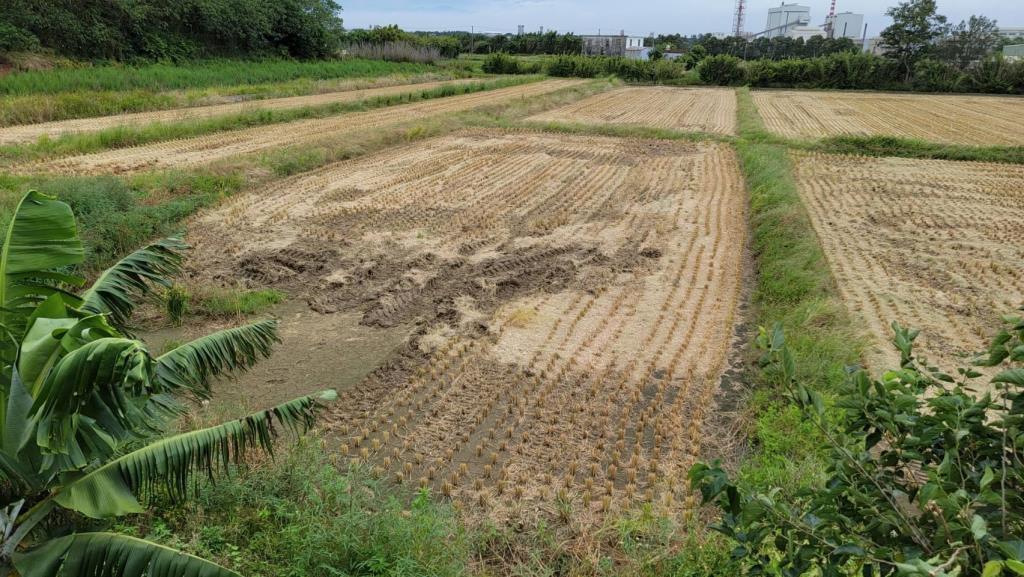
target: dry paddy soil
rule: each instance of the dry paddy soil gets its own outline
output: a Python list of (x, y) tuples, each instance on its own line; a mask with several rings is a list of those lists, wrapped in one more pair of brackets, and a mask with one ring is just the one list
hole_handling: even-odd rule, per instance
[(733, 89), (721, 88), (637, 87), (627, 87), (593, 96), (564, 107), (533, 116), (527, 120), (542, 122), (561, 122), (591, 124), (610, 124), (637, 125), (686, 131), (733, 135), (736, 131), (736, 98)]
[(350, 90), (310, 95), (257, 100), (147, 112), (116, 115), (4, 127), (0, 127), (0, 145), (35, 141), (44, 136), (52, 138), (68, 134), (93, 132), (125, 126), (142, 126), (155, 123), (168, 123), (206, 119), (260, 110), (283, 110), (346, 103), (353, 103), (374, 98), (399, 95), (429, 90), (448, 85), (478, 84), (481, 80), (463, 79)]
[[(325, 328), (336, 315), (348, 315), (364, 334), (408, 335), (376, 370), (343, 390), (325, 420), (340, 452), (400, 484), (427, 487), (456, 500), (468, 513), (503, 521), (573, 509), (573, 518), (587, 524), (633, 503), (652, 502), (657, 510), (678, 514), (696, 505), (685, 486), (685, 472), (709, 441), (707, 426), (738, 320), (747, 230), (745, 193), (734, 152), (725, 145), (495, 131), (466, 131), (336, 163), (233, 200), (194, 221), (192, 273), (199, 282), (279, 287), (313, 309), (299, 319), (284, 318), (287, 350), (299, 353), (318, 344), (345, 358), (347, 341)], [(335, 384), (331, 374), (306, 385), (310, 390)], [(302, 372), (302, 357), (281, 352)]]
[(426, 117), (460, 112), (517, 99), (541, 95), (587, 82), (580, 80), (548, 80), (516, 86), (343, 115), (215, 133), (208, 135), (71, 157), (35, 164), (27, 169), (39, 172), (82, 174), (123, 173), (154, 169), (195, 167), (237, 155), (251, 154), (288, 146), (316, 142), (341, 135), (409, 122)]
[(798, 185), (847, 306), (866, 324), (877, 346), (867, 360), (875, 368), (898, 366), (898, 357), (890, 346), (892, 321), (921, 330), (921, 352), (948, 372), (964, 364), (971, 354), (982, 351), (998, 325), (1000, 315), (1012, 313), (1024, 300), (1024, 166), (999, 164), (884, 158), (878, 159), (810, 154), (795, 154)]
[(778, 135), (794, 138), (815, 138), (840, 135), (891, 136), (908, 137), (932, 142), (973, 145), (1024, 145), (1024, 98), (1016, 97), (837, 92), (759, 90), (753, 92), (753, 97), (767, 128)]

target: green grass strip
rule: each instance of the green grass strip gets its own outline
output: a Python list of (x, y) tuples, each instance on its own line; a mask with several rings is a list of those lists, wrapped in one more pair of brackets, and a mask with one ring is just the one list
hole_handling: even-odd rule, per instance
[[(858, 362), (863, 345), (840, 299), (825, 256), (799, 194), (788, 150), (766, 131), (747, 88), (737, 90), (740, 135), (736, 148), (750, 197), (752, 244), (757, 273), (753, 296), (755, 323), (762, 328), (781, 323), (785, 330), (789, 347), (796, 360), (800, 380), (828, 394), (844, 382), (847, 367)], [(744, 483), (760, 488), (783, 487), (786, 491), (808, 485), (821, 477), (824, 469), (823, 455), (817, 451), (816, 431), (805, 423), (799, 412), (780, 397), (774, 375), (751, 364), (750, 378), (761, 385), (753, 397), (750, 410), (755, 416), (753, 435), (758, 450), (742, 466), (741, 478)]]
[(418, 91), (413, 87), (406, 93), (376, 97), (356, 102), (338, 103), (284, 110), (264, 109), (200, 120), (132, 126), (122, 126), (90, 133), (64, 135), (53, 139), (45, 137), (34, 143), (0, 146), (0, 159), (9, 163), (21, 163), (77, 154), (85, 154), (111, 149), (128, 147), (162, 141), (199, 136), (212, 133), (313, 118), (322, 118), (342, 114), (508, 87), (538, 81), (541, 76), (523, 76), (502, 78), (472, 83), (447, 85)]
[(894, 157), (1019, 164), (1024, 164), (1024, 146), (975, 146), (933, 143), (920, 140), (888, 136), (835, 136), (808, 143), (792, 143), (791, 146), (802, 149), (834, 154), (860, 155), (878, 157)]

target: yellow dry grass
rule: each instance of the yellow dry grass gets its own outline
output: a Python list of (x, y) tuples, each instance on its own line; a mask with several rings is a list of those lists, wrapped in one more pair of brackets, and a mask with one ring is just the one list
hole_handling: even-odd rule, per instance
[(876, 368), (894, 367), (899, 358), (892, 351), (890, 322), (921, 329), (921, 352), (947, 370), (963, 365), (966, 356), (983, 350), (1001, 315), (1011, 313), (1024, 302), (1024, 199), (1024, 166), (947, 161), (795, 154), (798, 185), (847, 306), (866, 324), (876, 343), (867, 360)]
[(734, 90), (725, 88), (638, 87), (627, 87), (593, 96), (564, 107), (533, 116), (527, 120), (543, 122), (565, 122), (589, 124), (618, 124), (732, 135), (736, 133), (736, 99)]
[(1024, 116), (1024, 98), (968, 95), (943, 95), (802, 91), (769, 91), (753, 91), (754, 101), (767, 128), (778, 135), (794, 138), (814, 138), (843, 135), (910, 137), (930, 142), (975, 145), (1024, 145), (1024, 130), (1021, 120)]

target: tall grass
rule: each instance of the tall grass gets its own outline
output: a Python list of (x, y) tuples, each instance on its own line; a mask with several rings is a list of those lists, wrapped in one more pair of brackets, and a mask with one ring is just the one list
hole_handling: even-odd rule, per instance
[(197, 211), (239, 191), (246, 182), (239, 173), (220, 174), (203, 172), (169, 172), (124, 179), (112, 176), (68, 177), (20, 177), (0, 175), (0, 228), (6, 227), (18, 200), (25, 191), (35, 189), (54, 196), (68, 203), (74, 211), (86, 250), (86, 259), (83, 267), (87, 274), (100, 270), (156, 238), (180, 231), (182, 220)]
[(433, 63), (441, 59), (441, 54), (439, 48), (399, 41), (397, 42), (373, 43), (355, 43), (346, 47), (346, 52), (352, 57), (393, 62)]
[(139, 66), (112, 65), (19, 72), (0, 77), (0, 94), (12, 96), (32, 94), (53, 94), (83, 91), (125, 91), (136, 90), (161, 91), (200, 88), (214, 86), (247, 85), (291, 80), (301, 78), (324, 79), (369, 77), (401, 73), (409, 74), (428, 72), (432, 68), (427, 64), (404, 62), (391, 62), (353, 58), (349, 59), (320, 61), (265, 60), (257, 61), (221, 60), (200, 61), (182, 65), (164, 64), (150, 64)]
[(370, 575), (453, 577), (468, 575), (472, 543), (451, 508), (431, 501), (425, 494), (406, 494), (369, 478), (359, 470), (341, 471), (327, 456), (333, 450), (315, 439), (304, 439), (272, 460), (205, 487), (192, 504), (160, 507), (154, 517), (140, 517), (126, 530), (220, 563), (244, 575), (286, 577), (326, 577)]

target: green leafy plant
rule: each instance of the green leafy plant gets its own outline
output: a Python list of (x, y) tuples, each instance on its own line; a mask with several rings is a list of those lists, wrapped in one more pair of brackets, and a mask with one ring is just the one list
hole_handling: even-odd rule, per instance
[(164, 305), (167, 316), (173, 326), (181, 326), (189, 308), (189, 304), (191, 296), (187, 289), (176, 284), (167, 288), (164, 294)]
[[(144, 510), (143, 502), (160, 494), (179, 501), (189, 497), (197, 474), (212, 477), (256, 451), (269, 451), (281, 428), (299, 432), (311, 426), (322, 401), (333, 397), (333, 391), (306, 397), (221, 425), (153, 441), (168, 418), (182, 411), (177, 397), (208, 398), (210, 380), (233, 371), (244, 370), (269, 354), (278, 334), (272, 320), (212, 333), (154, 358), (144, 343), (130, 337), (126, 325), (137, 302), (159, 287), (170, 287), (169, 277), (179, 272), (185, 245), (178, 239), (167, 239), (138, 250), (103, 272), (92, 286), (76, 295), (70, 290), (85, 283), (72, 272), (85, 258), (70, 206), (38, 192), (28, 192), (15, 210), (0, 250), (0, 376), (0, 492), (7, 504), (0, 512), (0, 575), (15, 570), (24, 577), (49, 577), (59, 575), (122, 575), (126, 577), (161, 574), (211, 576), (237, 575), (221, 566), (149, 542), (111, 532), (67, 532), (68, 511), (99, 520)], [(63, 509), (59, 524), (50, 518)]]
[(701, 81), (707, 84), (726, 86), (743, 84), (746, 77), (741, 59), (728, 55), (717, 55), (705, 58), (697, 65), (696, 69)]
[[(690, 473), (692, 487), (700, 490), (706, 503), (715, 503), (723, 509), (721, 521), (715, 528), (736, 541), (734, 556), (744, 560), (753, 574), (803, 575), (813, 569), (825, 576), (849, 575), (930, 577), (1024, 575), (1024, 401), (1024, 319), (1013, 315), (994, 339), (988, 351), (972, 365), (947, 374), (914, 355), (913, 343), (919, 332), (894, 325), (894, 344), (901, 356), (900, 367), (872, 380), (866, 371), (855, 372), (833, 408), (828, 408), (821, 394), (807, 387), (796, 376), (796, 364), (780, 328), (761, 332), (759, 341), (766, 369), (779, 375), (789, 398), (819, 430), (830, 455), (827, 482), (783, 499), (779, 491), (749, 492), (733, 482), (718, 465), (696, 464)], [(976, 385), (982, 376), (975, 366), (999, 368), (986, 387)]]

